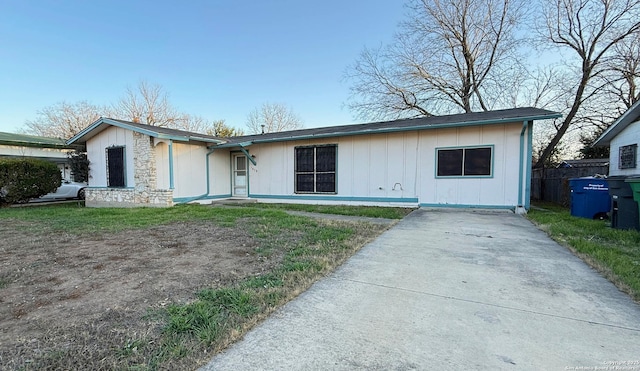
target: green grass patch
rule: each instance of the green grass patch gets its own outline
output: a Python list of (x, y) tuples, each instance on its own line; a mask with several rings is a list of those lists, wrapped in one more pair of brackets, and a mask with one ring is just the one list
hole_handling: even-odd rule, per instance
[(568, 247), (589, 264), (601, 272), (622, 290), (626, 292), (636, 301), (640, 301), (640, 232), (635, 231), (612, 229), (608, 221), (593, 220), (571, 216), (569, 210), (556, 205), (548, 204), (539, 204), (528, 213), (528, 218), (536, 223), (541, 229), (545, 231), (555, 240)]
[(409, 208), (386, 207), (351, 206), (333, 205), (318, 205), (296, 204), (257, 203), (251, 204), (242, 204), (238, 205), (248, 208), (277, 209), (299, 211), (350, 216), (357, 216), (377, 218), (396, 219), (401, 219), (415, 209)]
[[(255, 248), (256, 259), (268, 259), (274, 263), (269, 269), (258, 275), (236, 280), (223, 286), (215, 283), (196, 292), (189, 302), (164, 304), (150, 308), (146, 315), (142, 314), (134, 332), (108, 332), (106, 323), (90, 331), (105, 331), (113, 337), (109, 348), (99, 348), (90, 343), (94, 336), (91, 332), (75, 331), (79, 341), (68, 342), (66, 333), (59, 333), (60, 346), (50, 345), (54, 352), (32, 361), (33, 368), (53, 369), (92, 368), (143, 370), (170, 369), (193, 369), (236, 340), (279, 307), (305, 290), (318, 279), (332, 271), (362, 246), (388, 227), (375, 224), (320, 220), (286, 213), (286, 209), (375, 217), (400, 218), (408, 213), (411, 209), (318, 206), (265, 204), (266, 207), (215, 207), (200, 205), (182, 205), (166, 209), (150, 208), (121, 209), (109, 208), (86, 208), (67, 204), (51, 206), (0, 209), (0, 223), (14, 223), (16, 232), (29, 236), (63, 232), (82, 239), (99, 238), (101, 234), (148, 228), (171, 223), (185, 223), (185, 233), (189, 233), (188, 223), (204, 221), (225, 227), (240, 228), (258, 242)], [(67, 349), (67, 343), (81, 344)], [(0, 278), (0, 288), (8, 284)], [(59, 355), (54, 350), (63, 348)]]

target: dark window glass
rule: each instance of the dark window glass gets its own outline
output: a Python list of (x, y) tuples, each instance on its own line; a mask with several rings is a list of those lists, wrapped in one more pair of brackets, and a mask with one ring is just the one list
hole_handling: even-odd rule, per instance
[(437, 176), (461, 176), (463, 167), (462, 165), (463, 155), (463, 149), (453, 149), (451, 150), (438, 150), (438, 163)]
[(470, 149), (466, 149), (464, 156), (464, 175), (473, 176), (487, 175), (491, 175), (491, 148), (474, 148)]
[(126, 183), (125, 182), (125, 178), (124, 147), (112, 147), (106, 149), (107, 159), (107, 185), (110, 187), (124, 187)]
[(336, 145), (321, 146), (295, 147), (295, 193), (336, 193), (336, 171), (337, 149)]
[(316, 171), (321, 172), (331, 172), (335, 171), (336, 155), (336, 146), (327, 146), (325, 147), (316, 147)]
[(304, 147), (302, 148), (296, 148), (296, 172), (314, 172), (314, 147)]
[(637, 164), (637, 144), (630, 145), (619, 147), (619, 169), (625, 169), (636, 168)]
[(335, 173), (319, 173), (316, 177), (316, 192), (335, 192)]
[(296, 177), (296, 192), (314, 192), (314, 175), (312, 174), (297, 174)]
[(437, 150), (437, 176), (490, 176), (492, 167), (492, 147), (482, 147), (480, 148), (441, 149)]

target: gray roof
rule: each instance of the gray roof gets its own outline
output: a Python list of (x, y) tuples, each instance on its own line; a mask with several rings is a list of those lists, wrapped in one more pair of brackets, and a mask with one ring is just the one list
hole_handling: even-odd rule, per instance
[(224, 143), (223, 139), (213, 136), (192, 132), (156, 126), (149, 125), (111, 118), (100, 118), (89, 126), (67, 141), (67, 143), (85, 143), (87, 140), (96, 135), (110, 126), (115, 126), (141, 133), (154, 137), (179, 141), (196, 141), (208, 143)]
[(639, 100), (634, 104), (625, 112), (594, 142), (593, 146), (605, 146), (609, 145), (612, 139), (614, 138), (628, 126), (634, 122), (640, 120), (640, 100)]
[(281, 132), (242, 136), (227, 138), (229, 142), (218, 146), (222, 147), (245, 146), (253, 143), (283, 141), (318, 138), (383, 133), (443, 128), (498, 124), (557, 118), (561, 116), (559, 113), (541, 109), (528, 107), (511, 109), (427, 117), (360, 124), (325, 127)]

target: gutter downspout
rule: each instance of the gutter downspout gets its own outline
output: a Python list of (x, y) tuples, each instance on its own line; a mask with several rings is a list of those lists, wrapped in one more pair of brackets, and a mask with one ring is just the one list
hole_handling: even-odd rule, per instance
[(210, 155), (214, 153), (215, 149), (216, 148), (209, 148), (209, 150), (206, 154), (206, 184), (207, 194), (205, 195), (210, 195)]
[[(531, 193), (531, 189), (532, 167), (530, 162), (526, 168), (527, 175), (526, 173), (525, 197), (525, 209), (528, 211), (530, 208)], [(528, 134), (527, 155), (527, 159), (532, 159), (532, 155), (533, 147), (532, 149), (533, 131), (533, 121), (528, 121)]]
[(524, 170), (524, 135), (526, 131), (528, 126), (528, 122), (524, 120), (520, 136), (519, 161), (519, 168), (518, 191), (518, 197), (517, 202), (518, 204), (515, 209), (515, 214), (524, 214), (527, 212), (527, 208), (525, 206), (525, 202), (523, 194), (524, 178), (525, 177)]
[(174, 177), (173, 156), (173, 141), (169, 140), (168, 144), (169, 166), (169, 189), (174, 190)]

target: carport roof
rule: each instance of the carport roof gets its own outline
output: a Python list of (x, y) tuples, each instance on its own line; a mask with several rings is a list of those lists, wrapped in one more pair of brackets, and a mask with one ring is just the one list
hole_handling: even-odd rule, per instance
[(70, 149), (74, 149), (75, 146), (68, 145), (64, 139), (37, 136), (2, 132), (0, 132), (0, 144), (5, 145), (28, 147), (47, 148)]
[(529, 107), (491, 111), (437, 116), (358, 124), (326, 127), (271, 133), (234, 137), (228, 138), (228, 142), (217, 146), (220, 147), (244, 147), (256, 143), (260, 143), (343, 136), (385, 133), (453, 127), (459, 127), (485, 125), (519, 122), (558, 118), (561, 114), (551, 111)]

